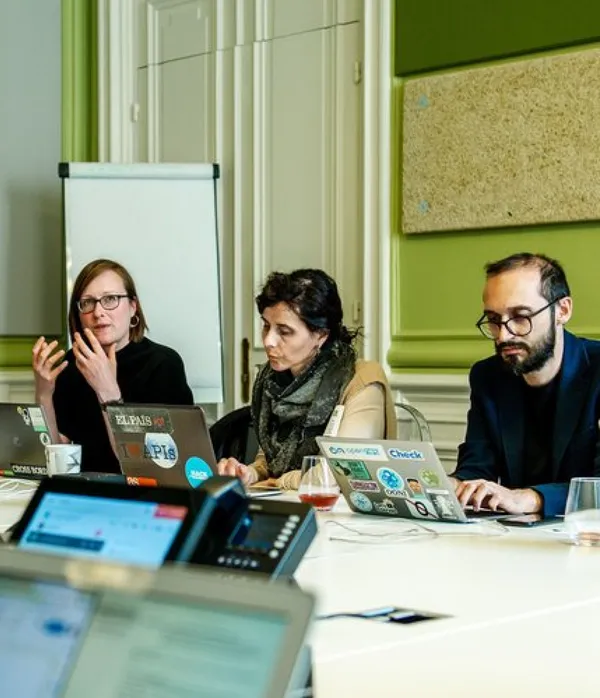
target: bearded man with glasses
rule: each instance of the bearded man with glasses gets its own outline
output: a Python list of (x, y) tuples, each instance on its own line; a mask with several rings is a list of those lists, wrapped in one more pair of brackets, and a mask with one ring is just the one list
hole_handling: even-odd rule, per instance
[(565, 273), (559, 262), (541, 254), (519, 253), (487, 265), (483, 299), (484, 311), (476, 325), (483, 335), (494, 342), (495, 356), (476, 363), (470, 371), (471, 400), (465, 440), (459, 447), (457, 467), (452, 477), (460, 503), (475, 509), (488, 508), (516, 514), (537, 512), (550, 517), (564, 512), (569, 483), (571, 477), (600, 475), (600, 445), (598, 441), (598, 420), (600, 416), (600, 342), (576, 337), (564, 329), (571, 316), (573, 305)]

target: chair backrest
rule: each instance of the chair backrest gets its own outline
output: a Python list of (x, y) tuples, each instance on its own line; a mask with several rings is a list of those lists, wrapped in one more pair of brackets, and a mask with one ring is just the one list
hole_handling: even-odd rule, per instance
[(417, 441), (423, 441), (432, 442), (430, 427), (425, 417), (418, 409), (407, 403), (401, 402), (395, 403), (398, 420), (398, 437), (400, 440)]
[(243, 463), (252, 463), (258, 451), (258, 441), (252, 425), (251, 409), (247, 406), (237, 409), (225, 415), (210, 427), (210, 434), (216, 459), (232, 457)]

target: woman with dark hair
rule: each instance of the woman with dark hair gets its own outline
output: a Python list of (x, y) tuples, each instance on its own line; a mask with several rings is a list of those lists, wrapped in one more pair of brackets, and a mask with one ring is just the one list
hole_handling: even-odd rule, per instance
[(358, 360), (353, 345), (356, 333), (351, 332), (343, 323), (342, 304), (335, 281), (322, 270), (301, 269), (288, 273), (272, 273), (255, 301), (263, 323), (263, 344), (269, 361), (260, 368), (253, 389), (252, 416), (260, 447), (258, 456), (253, 464), (245, 465), (232, 458), (221, 460), (218, 465), (220, 474), (236, 475), (249, 485), (266, 479), (285, 489), (298, 488), (302, 457), (319, 453), (316, 436), (334, 432), (338, 435), (368, 439), (395, 437), (396, 420), (392, 396), (383, 369), (375, 362)]
[(98, 259), (85, 266), (76, 279), (71, 296), (68, 319), (72, 348), (68, 353), (57, 349), (58, 341), (48, 342), (41, 336), (33, 348), (33, 366), (36, 388), (36, 401), (43, 406), (54, 441), (66, 440), (82, 445), (82, 471), (121, 472), (112, 448), (101, 408), (107, 404), (125, 402), (177, 404), (193, 404), (193, 395), (187, 383), (183, 363), (179, 355), (170, 348), (153, 342), (144, 336), (147, 324), (132, 276), (122, 265), (108, 259)]

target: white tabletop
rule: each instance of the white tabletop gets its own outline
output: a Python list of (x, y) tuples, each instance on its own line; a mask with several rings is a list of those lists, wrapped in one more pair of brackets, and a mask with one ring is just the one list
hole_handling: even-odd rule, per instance
[(600, 696), (599, 680), (594, 680), (593, 660), (600, 648), (600, 549), (584, 549), (566, 544), (558, 526), (507, 530), (496, 523), (427, 525), (439, 535), (421, 536), (390, 544), (375, 539), (368, 544), (329, 541), (333, 531), (338, 532), (337, 522), (368, 532), (412, 528), (412, 523), (350, 514), (342, 502), (331, 514), (319, 514), (320, 535), (295, 576), (302, 587), (318, 593), (320, 614), (363, 610), (390, 605), (451, 615), (447, 618), (406, 625), (358, 619), (317, 620), (311, 638), (315, 660), (316, 696), (398, 696), (405, 692), (429, 696), (509, 695)]
[(0, 478), (0, 535), (4, 534), (7, 529), (11, 526), (19, 519), (37, 487), (37, 481), (4, 478)]
[[(310, 638), (313, 651), (316, 698), (334, 698), (372, 695), (382, 698), (414, 693), (426, 697), (483, 695), (490, 698), (521, 695), (586, 698), (600, 695), (600, 679), (595, 679), (595, 664), (600, 651), (600, 550), (568, 546), (558, 525), (527, 529), (509, 529), (495, 523), (426, 525), (431, 534), (409, 521), (352, 514), (341, 501), (332, 513), (318, 514), (319, 534), (295, 575), (300, 586), (318, 595), (317, 615), (361, 611), (383, 606), (397, 606), (450, 615), (446, 618), (406, 625), (358, 619), (316, 620)], [(32, 493), (32, 483), (24, 483), (11, 496), (0, 482), (0, 531), (17, 520)], [(333, 540), (344, 536), (350, 541)]]

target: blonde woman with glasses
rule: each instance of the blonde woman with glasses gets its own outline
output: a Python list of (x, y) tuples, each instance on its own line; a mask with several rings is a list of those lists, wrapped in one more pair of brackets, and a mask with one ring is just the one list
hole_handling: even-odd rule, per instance
[(44, 408), (54, 440), (78, 443), (82, 445), (82, 471), (121, 472), (111, 445), (102, 412), (104, 405), (125, 402), (176, 404), (193, 404), (193, 396), (187, 382), (182, 358), (173, 349), (153, 342), (146, 337), (147, 324), (132, 276), (122, 265), (111, 260), (98, 259), (85, 266), (75, 281), (69, 307), (69, 327), (72, 349), (67, 352), (59, 348), (56, 340), (48, 343), (44, 337), (39, 338), (33, 348), (33, 368), (35, 377), (36, 399)]

